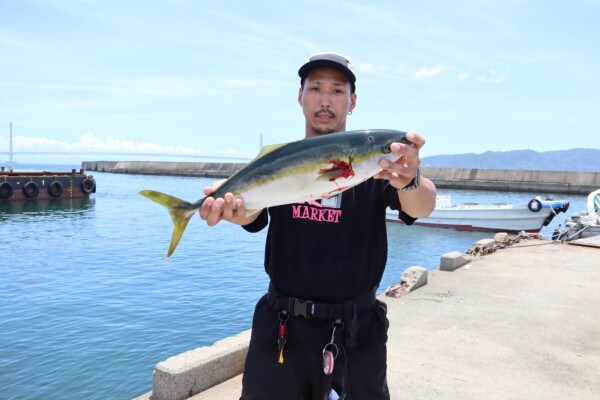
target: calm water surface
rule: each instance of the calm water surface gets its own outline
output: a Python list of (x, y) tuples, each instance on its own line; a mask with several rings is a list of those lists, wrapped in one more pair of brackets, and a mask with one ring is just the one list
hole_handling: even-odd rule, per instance
[[(268, 286), (262, 263), (266, 231), (251, 235), (231, 224), (222, 224), (217, 228), (208, 228), (196, 217), (189, 225), (177, 250), (169, 260), (165, 259), (172, 228), (169, 216), (164, 209), (137, 194), (142, 189), (155, 189), (189, 200), (196, 200), (210, 179), (94, 173), (99, 191), (87, 200), (33, 201), (0, 204), (0, 366), (0, 399), (128, 399), (150, 391), (153, 366), (169, 357), (249, 329), (254, 304)], [(389, 260), (380, 291), (397, 282), (403, 270), (418, 264), (430, 270), (438, 268), (440, 255), (449, 251), (465, 251), (476, 241), (491, 234), (388, 224)], [(526, 203), (534, 194), (452, 190), (439, 193), (451, 195), (454, 204), (470, 201)], [(585, 209), (585, 196), (567, 196), (572, 207), (541, 232), (547, 237), (571, 212)], [(17, 165), (18, 169), (66, 171), (80, 166), (37, 166)], [(566, 196), (540, 193), (558, 199)]]

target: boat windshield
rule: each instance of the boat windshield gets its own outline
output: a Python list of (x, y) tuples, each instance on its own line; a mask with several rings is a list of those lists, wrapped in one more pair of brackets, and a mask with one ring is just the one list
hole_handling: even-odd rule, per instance
[(596, 214), (600, 214), (600, 189), (597, 190), (592, 192), (588, 195), (587, 202), (587, 213), (591, 215)]

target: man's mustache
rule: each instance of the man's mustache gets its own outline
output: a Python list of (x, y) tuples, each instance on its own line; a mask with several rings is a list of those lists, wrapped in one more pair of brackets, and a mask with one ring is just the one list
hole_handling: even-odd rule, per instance
[(327, 114), (333, 118), (335, 118), (335, 115), (331, 110), (323, 108), (319, 110), (315, 113), (315, 117), (316, 116), (320, 114)]

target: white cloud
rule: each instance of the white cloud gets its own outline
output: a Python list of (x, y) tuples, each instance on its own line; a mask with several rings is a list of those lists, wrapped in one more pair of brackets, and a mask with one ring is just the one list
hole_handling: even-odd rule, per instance
[(12, 47), (24, 52), (28, 51), (33, 52), (39, 57), (43, 55), (50, 56), (56, 56), (56, 53), (45, 43), (38, 39), (35, 39), (33, 34), (29, 37), (9, 32), (10, 31), (0, 30), (0, 45), (10, 47)]
[(469, 76), (469, 74), (465, 72), (461, 72), (457, 77), (458, 80), (462, 81), (466, 80)]
[(416, 78), (427, 78), (434, 77), (439, 75), (444, 71), (444, 67), (440, 65), (434, 67), (428, 68), (430, 67), (424, 67), (419, 70), (412, 75)]
[(361, 63), (358, 68), (361, 72), (365, 72), (369, 73), (373, 72), (375, 68), (372, 64), (366, 63)]
[(483, 82), (487, 82), (498, 83), (503, 81), (506, 80), (506, 75), (502, 73), (500, 73), (494, 70), (490, 70), (487, 74), (481, 74), (474, 78), (475, 80)]
[[(149, 142), (137, 142), (129, 140), (121, 140), (109, 135), (105, 139), (100, 138), (92, 131), (80, 136), (76, 142), (70, 142), (40, 137), (13, 136), (13, 151), (18, 152), (85, 152), (126, 153), (164, 154), (179, 155), (198, 155), (213, 156), (217, 155), (241, 157), (250, 157), (254, 155), (249, 152), (243, 152), (227, 149), (209, 153), (202, 149), (196, 149), (178, 145), (167, 145), (165, 146)], [(9, 146), (9, 137), (0, 136), (0, 148), (4, 151), (8, 150)]]
[(414, 68), (402, 64), (398, 64), (391, 66), (385, 63), (377, 64), (366, 63), (362, 63), (358, 66), (358, 70), (364, 73), (373, 75), (380, 78), (391, 79), (399, 79), (405, 77), (413, 72)]
[(221, 82), (225, 85), (236, 88), (240, 88), (271, 87), (275, 87), (285, 85), (290, 83), (286, 81), (271, 80), (267, 79), (257, 79), (251, 78), (249, 79), (225, 79)]
[(111, 82), (98, 80), (93, 83), (44, 83), (20, 81), (0, 80), (0, 91), (4, 87), (11, 89), (24, 89), (42, 93), (46, 92), (51, 93), (53, 98), (62, 92), (70, 98), (78, 96), (69, 107), (82, 107), (78, 103), (82, 102), (80, 97), (86, 94), (93, 97), (97, 103), (99, 98), (109, 98), (112, 103), (114, 98), (128, 99), (136, 97), (145, 99), (152, 98), (162, 99), (167, 98), (178, 98), (202, 95), (206, 96), (223, 95), (229, 93), (231, 88), (235, 89), (261, 87), (277, 87), (289, 82), (274, 80), (252, 78), (246, 79), (233, 79), (229, 78), (213, 79), (190, 77), (156, 76), (149, 76), (126, 79), (118, 79)]
[(0, 86), (6, 86), (10, 88), (22, 88), (32, 90), (41, 90), (55, 93), (59, 91), (88, 93), (96, 95), (100, 94), (118, 96), (131, 96), (138, 95), (142, 96), (171, 97), (177, 97), (189, 95), (210, 90), (209, 82), (193, 78), (162, 76), (155, 76), (151, 77), (147, 77), (118, 80), (111, 82), (103, 82), (97, 79), (94, 84), (81, 83), (83, 84), (63, 83), (44, 83), (1, 80)]

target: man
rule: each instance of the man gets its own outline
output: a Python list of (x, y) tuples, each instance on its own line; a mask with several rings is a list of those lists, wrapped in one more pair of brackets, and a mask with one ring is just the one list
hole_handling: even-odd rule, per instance
[[(385, 207), (398, 210), (400, 218), (407, 224), (430, 214), (435, 205), (436, 189), (432, 182), (419, 174), (419, 151), (426, 141), (420, 136), (410, 132), (407, 137), (414, 145), (394, 143), (390, 149), (401, 157), (393, 164), (381, 160), (382, 173), (332, 198), (303, 204), (276, 206), (246, 217), (243, 202), (229, 193), (220, 199), (206, 198), (199, 215), (211, 226), (223, 220), (242, 225), (248, 232), (257, 232), (269, 224), (265, 256), (265, 269), (271, 280), (269, 291), (257, 304), (252, 327), (252, 336), (243, 379), (242, 399), (335, 399), (339, 398), (370, 399), (389, 399), (386, 377), (386, 347), (388, 323), (385, 304), (375, 299), (375, 291), (381, 279), (387, 259), (387, 239), (385, 225)], [(297, 99), (305, 115), (305, 138), (346, 131), (346, 119), (356, 107), (355, 78), (350, 59), (335, 53), (321, 53), (311, 56), (298, 72), (302, 80)], [(334, 209), (339, 217), (325, 221), (308, 217), (317, 213), (299, 213), (299, 207)], [(204, 189), (207, 196), (219, 185), (217, 181), (212, 187)]]

